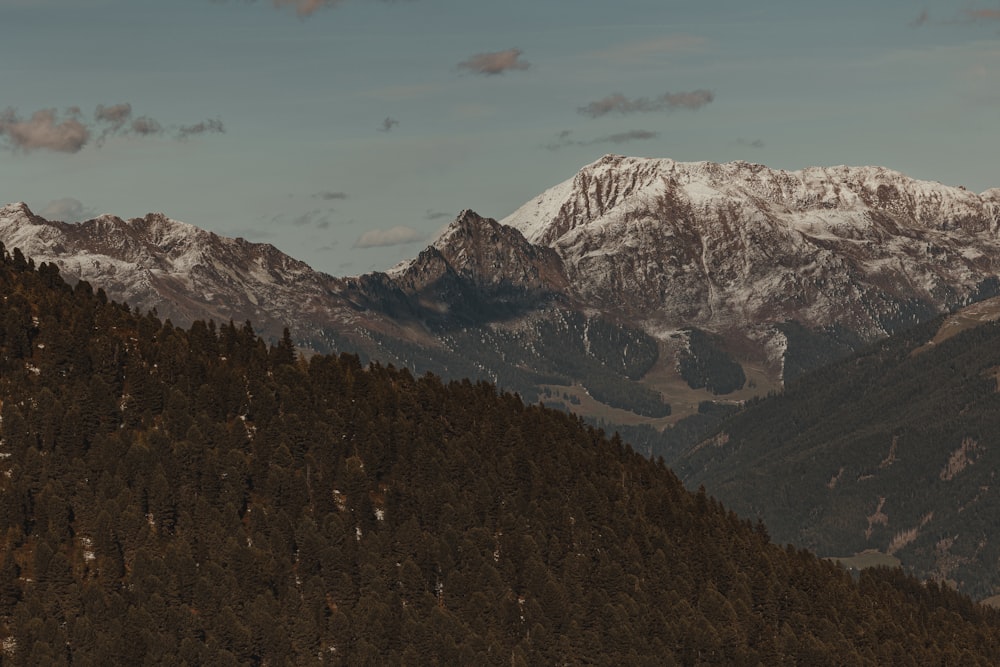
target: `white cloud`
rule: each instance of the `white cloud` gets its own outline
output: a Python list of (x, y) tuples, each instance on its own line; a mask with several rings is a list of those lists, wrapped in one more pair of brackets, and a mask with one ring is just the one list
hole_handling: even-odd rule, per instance
[(26, 152), (38, 149), (46, 149), (57, 152), (78, 153), (90, 138), (90, 130), (74, 117), (60, 121), (55, 109), (46, 109), (35, 111), (29, 119), (22, 119), (13, 108), (9, 108), (0, 114), (0, 136), (5, 137), (12, 148)]

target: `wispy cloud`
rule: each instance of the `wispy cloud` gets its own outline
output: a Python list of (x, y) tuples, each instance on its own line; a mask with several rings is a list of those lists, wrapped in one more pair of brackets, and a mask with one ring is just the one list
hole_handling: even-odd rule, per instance
[(91, 134), (87, 126), (74, 117), (60, 119), (55, 109), (46, 109), (35, 111), (29, 118), (24, 119), (11, 107), (0, 113), (0, 134), (11, 148), (25, 153), (38, 149), (67, 153), (75, 153), (80, 151), (90, 138)]
[(378, 129), (379, 131), (386, 132), (390, 132), (394, 126), (399, 125), (399, 121), (391, 117), (386, 117), (382, 122)]
[(362, 248), (383, 247), (408, 244), (425, 240), (427, 236), (418, 230), (404, 226), (396, 226), (386, 230), (371, 230), (363, 234), (354, 244), (354, 248)]
[(96, 122), (104, 124), (105, 127), (98, 139), (98, 143), (102, 143), (107, 136), (120, 132), (123, 127), (132, 115), (132, 106), (128, 103), (121, 103), (106, 107), (103, 105), (98, 105), (94, 114)]
[(638, 129), (599, 137), (587, 140), (573, 140), (571, 130), (564, 130), (559, 133), (555, 140), (545, 145), (546, 149), (554, 151), (571, 146), (590, 146), (600, 144), (621, 144), (636, 141), (642, 141), (654, 139), (659, 136), (659, 132)]
[(522, 51), (516, 48), (501, 51), (476, 54), (458, 64), (458, 68), (467, 70), (473, 73), (490, 76), (502, 74), (508, 71), (528, 69), (531, 64), (521, 59)]
[(79, 200), (71, 197), (67, 197), (54, 200), (48, 203), (39, 213), (41, 217), (51, 220), (56, 220), (64, 222), (77, 222), (94, 217), (94, 212), (92, 208), (87, 207)]
[(141, 116), (132, 120), (130, 127), (130, 132), (135, 135), (142, 136), (158, 135), (164, 132), (163, 126), (157, 121), (147, 116)]
[(763, 141), (760, 139), (749, 140), (744, 138), (739, 138), (734, 141), (736, 145), (754, 148), (764, 148), (765, 145)]
[(927, 9), (923, 9), (919, 15), (908, 24), (912, 27), (919, 27), (925, 25), (929, 20), (929, 14)]
[(348, 197), (347, 193), (339, 191), (324, 191), (313, 194), (312, 196), (326, 201), (339, 200), (346, 200)]
[(27, 119), (21, 117), (15, 109), (9, 108), (0, 114), (0, 136), (5, 139), (8, 147), (17, 151), (28, 152), (39, 149), (68, 153), (78, 153), (96, 133), (96, 147), (101, 147), (108, 138), (116, 136), (144, 136), (167, 135), (176, 140), (183, 140), (200, 134), (225, 132), (220, 119), (211, 119), (191, 125), (167, 127), (149, 116), (132, 117), (132, 105), (126, 102), (112, 105), (98, 105), (94, 111), (92, 124), (85, 121), (79, 107), (69, 107), (61, 119), (56, 109), (45, 109), (36, 111)]
[(314, 209), (289, 219), (291, 224), (298, 227), (309, 227), (319, 229), (329, 229), (332, 223), (330, 212), (319, 209)]
[(274, 230), (285, 230), (285, 234), (289, 227), (323, 230), (329, 229), (333, 226), (336, 210), (331, 208), (316, 208), (302, 212), (284, 212), (276, 214), (269, 218), (263, 217), (268, 231), (268, 236), (274, 236)]
[(431, 221), (443, 219), (452, 218), (454, 214), (445, 212), (435, 211), (428, 209), (425, 214), (424, 217), (425, 220)]
[(714, 100), (714, 93), (708, 90), (700, 89), (695, 91), (672, 93), (668, 92), (654, 98), (642, 97), (630, 99), (620, 93), (615, 93), (578, 108), (579, 113), (595, 118), (603, 116), (613, 112), (621, 114), (644, 113), (682, 109), (695, 110), (705, 106)]
[(177, 138), (182, 140), (194, 136), (210, 133), (224, 133), (225, 131), (222, 121), (218, 119), (210, 119), (191, 125), (183, 126), (179, 127), (176, 134)]

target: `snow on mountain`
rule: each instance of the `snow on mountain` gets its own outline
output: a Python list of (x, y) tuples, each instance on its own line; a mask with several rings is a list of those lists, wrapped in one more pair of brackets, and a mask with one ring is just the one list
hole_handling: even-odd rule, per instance
[(552, 249), (530, 243), (514, 228), (500, 224), (495, 220), (482, 217), (470, 210), (464, 210), (433, 244), (412, 261), (396, 269), (394, 277), (406, 291), (421, 291), (433, 286), (448, 271), (452, 271), (471, 284), (490, 289), (507, 288), (531, 291), (563, 292), (568, 288), (558, 255)]
[(352, 331), (393, 331), (393, 324), (359, 304), (348, 282), (312, 270), (307, 264), (289, 257), (272, 246), (224, 237), (156, 213), (129, 220), (107, 215), (76, 224), (48, 221), (33, 214), (25, 204), (17, 203), (0, 208), (0, 239), (9, 251), (18, 248), (37, 263), (54, 262), (67, 281), (86, 280), (113, 298), (144, 310), (156, 309), (159, 316), (184, 326), (197, 319), (240, 323), (249, 319), (264, 337), (279, 339), (286, 325), (303, 346), (328, 351), (337, 337)]
[[(818, 167), (786, 172), (748, 163), (680, 162), (608, 155), (530, 201), (499, 223), (466, 210), (425, 251), (385, 273), (338, 279), (315, 271), (271, 246), (222, 237), (155, 213), (128, 221), (109, 215), (77, 224), (45, 221), (20, 202), (0, 208), (0, 241), (37, 261), (55, 262), (68, 280), (85, 279), (114, 297), (184, 325), (195, 319), (251, 321), (264, 336), (278, 339), (285, 325), (299, 344), (320, 351), (343, 350), (442, 374), (469, 373), (492, 379), (506, 377), (522, 392), (541, 384), (587, 386), (587, 378), (574, 376), (603, 363), (603, 394), (622, 397), (636, 392), (619, 368), (638, 368), (612, 349), (617, 343), (641, 346), (648, 372), (641, 380), (658, 393), (675, 391), (680, 358), (689, 353), (688, 330), (700, 328), (714, 364), (741, 363), (759, 388), (780, 381), (789, 362), (799, 372), (863, 343), (955, 307), (1000, 293), (1000, 188), (978, 194), (877, 167)], [(692, 409), (711, 396), (703, 390), (682, 400)], [(598, 330), (602, 338), (596, 359), (589, 336)], [(572, 346), (578, 356), (561, 360)]]
[(819, 167), (790, 172), (742, 162), (724, 164), (636, 158), (608, 155), (519, 208), (501, 222), (520, 230), (528, 240), (556, 249), (578, 300), (618, 312), (654, 331), (694, 325), (718, 332), (755, 330), (791, 319), (810, 327), (844, 327), (869, 340), (924, 314), (951, 308), (976, 296), (984, 281), (1000, 270), (1000, 196), (996, 189), (977, 195), (962, 188), (911, 179), (898, 172), (879, 167)]

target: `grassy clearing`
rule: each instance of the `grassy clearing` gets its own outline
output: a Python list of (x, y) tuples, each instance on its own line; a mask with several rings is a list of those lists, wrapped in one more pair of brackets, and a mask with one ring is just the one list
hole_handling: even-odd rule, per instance
[(979, 326), (984, 323), (1000, 319), (1000, 297), (995, 297), (969, 305), (947, 317), (931, 341), (913, 350), (912, 354), (917, 354), (954, 336), (963, 331)]
[[(706, 401), (729, 402), (737, 403), (773, 391), (780, 391), (781, 383), (773, 372), (761, 365), (739, 360), (748, 379), (743, 389), (724, 395), (716, 395), (705, 389), (691, 389), (677, 372), (675, 354), (665, 346), (661, 346), (660, 358), (654, 366), (639, 382), (644, 385), (661, 393), (665, 401), (671, 405), (671, 415), (661, 418), (652, 418), (639, 415), (630, 411), (611, 407), (597, 401), (582, 386), (547, 385), (554, 396), (542, 402), (563, 402), (573, 412), (583, 416), (602, 419), (609, 423), (633, 426), (643, 424), (649, 425), (661, 430), (683, 418), (697, 413), (699, 403)], [(562, 398), (563, 394), (577, 398), (579, 403), (574, 405)]]

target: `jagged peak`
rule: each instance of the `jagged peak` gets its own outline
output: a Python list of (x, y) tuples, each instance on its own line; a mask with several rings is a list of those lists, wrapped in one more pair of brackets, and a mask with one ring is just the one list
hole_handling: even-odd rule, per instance
[(550, 245), (577, 229), (615, 219), (634, 218), (663, 196), (699, 209), (732, 208), (732, 204), (762, 208), (770, 206), (785, 210), (877, 210), (905, 214), (920, 226), (938, 226), (956, 220), (985, 229), (1000, 226), (1000, 212), (996, 188), (979, 195), (962, 188), (913, 178), (884, 166), (846, 166), (811, 167), (790, 171), (744, 161), (724, 162), (680, 162), (667, 158), (644, 158), (609, 154), (588, 165), (571, 178), (547, 190), (500, 222), (518, 228), (531, 243)]
[[(471, 209), (464, 209), (448, 227), (432, 242), (432, 247), (440, 251), (445, 251), (451, 247), (464, 245), (477, 239), (481, 233), (498, 233), (503, 226), (494, 219), (481, 216)], [(510, 229), (509, 231), (521, 236), (516, 230)]]
[(477, 222), (485, 219), (472, 209), (467, 208), (462, 210), (458, 215), (452, 225), (469, 222)]
[(31, 217), (35, 217), (34, 214), (26, 203), (22, 201), (18, 202), (14, 202), (4, 205), (0, 210), (0, 214), (5, 215), (15, 215), (19, 214)]

